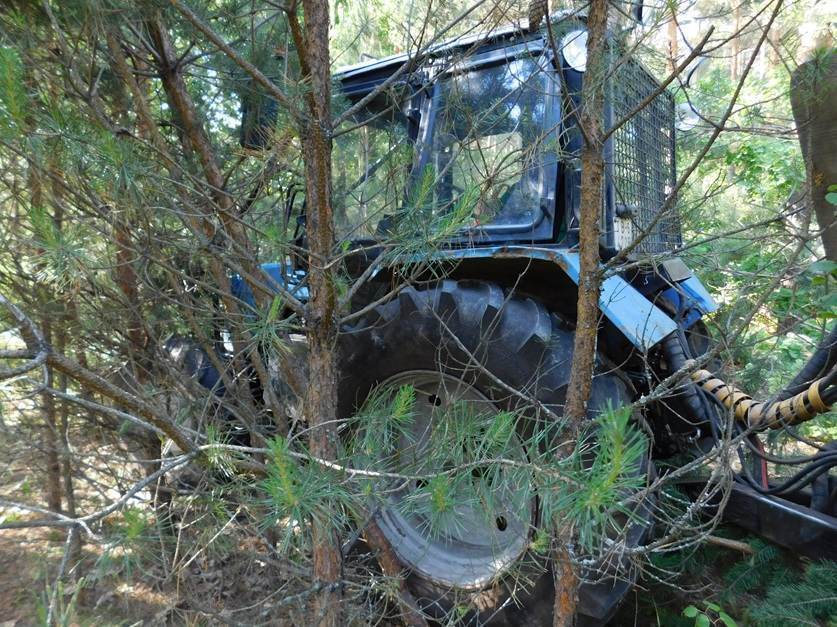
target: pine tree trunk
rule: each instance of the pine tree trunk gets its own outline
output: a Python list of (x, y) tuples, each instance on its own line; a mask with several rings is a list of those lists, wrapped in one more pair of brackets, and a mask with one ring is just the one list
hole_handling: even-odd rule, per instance
[[(62, 481), (62, 489), (65, 505), (64, 513), (71, 518), (77, 518), (76, 502), (73, 482), (72, 461), (72, 450), (69, 435), (69, 425), (70, 407), (66, 401), (59, 401), (60, 463), (60, 470)], [(67, 326), (70, 322), (69, 316), (65, 316), (62, 320), (62, 328), (56, 332), (56, 350), (63, 355), (67, 347)], [(81, 559), (82, 539), (82, 533), (74, 533), (70, 548), (69, 561), (70, 567)], [(57, 376), (56, 387), (62, 394), (67, 392), (67, 375), (62, 373)]]
[(730, 77), (732, 81), (738, 80), (740, 73), (739, 60), (741, 49), (741, 41), (739, 32), (741, 27), (741, 4), (738, 0), (733, 12), (734, 28), (731, 45), (730, 72)]
[[(337, 375), (336, 346), (338, 313), (336, 309), (337, 296), (334, 273), (328, 265), (334, 241), (331, 189), (331, 136), (329, 30), (329, 9), (326, 0), (304, 0), (304, 46), (298, 49), (303, 71), (310, 80), (310, 88), (306, 95), (301, 132), (302, 149), (306, 178), (307, 230), (309, 242), (309, 280), (310, 292), (308, 329), (309, 349), (309, 380), (305, 407), (307, 420), (312, 428), (311, 453), (318, 457), (334, 460), (337, 448), (336, 415), (337, 397)], [(341, 580), (342, 560), (337, 532), (326, 523), (313, 521), (314, 578), (326, 586), (314, 603), (314, 622), (325, 627), (341, 626)], [(301, 38), (297, 22), (295, 40)]]
[(579, 231), (580, 269), (576, 327), (571, 375), (564, 413), (575, 429), (584, 418), (591, 389), (595, 360), (598, 324), (600, 319), (598, 304), (602, 276), (599, 256), (600, 224), (603, 204), (604, 166), (602, 135), (603, 101), (603, 81), (607, 69), (605, 41), (605, 27), (607, 16), (607, 0), (593, 0), (588, 18), (588, 67), (582, 91), (582, 106), (579, 119), (584, 131), (585, 140), (581, 156), (581, 191)]
[(679, 46), (676, 10), (676, 5), (672, 4), (671, 9), (671, 18), (667, 25), (667, 32), (670, 61), (670, 68), (673, 72), (678, 63), (677, 59), (679, 52)]
[[(61, 467), (59, 455), (58, 432), (57, 414), (55, 400), (51, 393), (45, 392), (41, 393), (42, 404), (43, 430), (43, 444), (46, 463), (46, 480), (45, 489), (47, 505), (50, 510), (56, 512), (62, 512), (61, 485)], [(42, 330), (47, 344), (52, 342), (52, 325), (47, 312), (42, 325)], [(51, 386), (54, 373), (51, 368), (47, 368), (49, 381)]]
[[(60, 466), (58, 451), (58, 432), (55, 401), (53, 396), (48, 392), (43, 392), (39, 395), (41, 399), (42, 439), (42, 448), (46, 465), (46, 471), (44, 491), (48, 509), (55, 512), (61, 512), (61, 489)], [(27, 180), (30, 192), (32, 209), (38, 211), (45, 211), (45, 196), (40, 173), (35, 165), (28, 167)], [(41, 328), (46, 342), (52, 344), (52, 329), (50, 307), (53, 299), (47, 288), (39, 286), (37, 299), (42, 310)], [(50, 367), (46, 368), (47, 379), (46, 383), (51, 386), (54, 373)], [(44, 252), (40, 247), (36, 249), (38, 256)]]
[[(71, 449), (69, 439), (69, 419), (70, 409), (67, 401), (58, 401), (57, 426), (58, 444), (60, 448), (60, 466), (61, 490), (65, 504), (64, 513), (71, 518), (76, 518), (77, 514), (72, 471)], [(61, 231), (64, 226), (64, 185), (62, 171), (57, 161), (51, 161), (49, 166), (50, 174), (50, 187), (53, 207), (53, 220), (56, 230)], [(56, 349), (59, 354), (64, 354), (67, 348), (68, 328), (77, 312), (68, 305), (74, 296), (63, 291), (59, 299), (65, 312), (57, 319), (58, 325), (54, 332)], [(81, 557), (82, 533), (73, 533), (69, 550), (69, 564), (75, 564)], [(67, 393), (67, 374), (59, 373), (52, 384), (62, 393)]]
[[(598, 307), (601, 279), (599, 248), (601, 215), (603, 204), (604, 163), (603, 155), (602, 124), (604, 107), (603, 83), (607, 68), (606, 32), (608, 0), (592, 0), (587, 20), (588, 34), (588, 66), (582, 90), (582, 103), (579, 118), (585, 140), (581, 157), (582, 172), (579, 229), (579, 247), (580, 267), (575, 338), (570, 380), (564, 412), (569, 432), (567, 440), (574, 442), (578, 436), (580, 423), (584, 420), (591, 390), (595, 361), (598, 325), (600, 316)], [(565, 525), (557, 531), (558, 549), (554, 552), (555, 568), (555, 584), (554, 627), (574, 625), (578, 579), (571, 563), (567, 547), (572, 538), (573, 530)], [(572, 450), (561, 451), (568, 456)]]

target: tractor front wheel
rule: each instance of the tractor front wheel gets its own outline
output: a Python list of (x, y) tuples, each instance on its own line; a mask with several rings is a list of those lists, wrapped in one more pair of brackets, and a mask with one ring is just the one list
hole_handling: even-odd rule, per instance
[[(450, 451), (451, 464), (435, 449), (434, 430), (456, 428), (455, 420), (486, 420), (502, 411), (527, 418), (516, 421), (517, 435), (509, 440), (505, 456), (525, 463), (533, 431), (544, 426), (546, 408), (560, 416), (569, 382), (573, 343), (573, 328), (534, 299), (509, 294), (493, 283), (448, 280), (424, 289), (404, 288), (394, 300), (382, 305), (340, 335), (339, 416), (347, 419), (357, 414), (369, 399), (409, 385), (414, 395), (410, 424), (394, 435), (390, 457), (409, 467), (438, 473), (454, 466), (457, 451)], [(519, 489), (520, 474), (499, 469), (492, 476), (489, 493), (459, 505), (448, 520), (436, 520), (419, 505), (429, 495), (425, 480), (410, 481), (393, 488), (378, 504), (377, 522), (407, 571), (409, 587), (424, 611), (438, 618), (448, 618), (465, 608), (468, 624), (552, 625), (553, 581), (543, 559), (530, 550), (538, 523), (538, 498), (533, 492)], [(607, 620), (631, 585), (624, 573), (615, 573), (601, 582), (582, 586), (579, 595), (579, 620), (598, 625)], [(589, 407), (590, 419), (609, 406), (624, 406), (632, 400), (629, 385), (614, 372), (601, 372), (594, 378)], [(630, 542), (637, 543), (645, 532), (643, 524), (628, 534)], [(423, 459), (432, 460), (443, 467), (422, 466)], [(484, 469), (470, 468), (477, 478)], [(470, 433), (482, 433), (478, 424)]]

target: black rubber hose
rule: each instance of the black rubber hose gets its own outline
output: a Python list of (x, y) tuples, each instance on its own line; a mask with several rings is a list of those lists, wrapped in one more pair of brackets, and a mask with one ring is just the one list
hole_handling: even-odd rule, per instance
[(830, 331), (820, 343), (812, 356), (803, 368), (785, 388), (777, 394), (775, 400), (780, 401), (791, 397), (807, 389), (814, 380), (822, 377), (837, 364), (837, 323), (835, 323)]
[(812, 482), (818, 477), (827, 472), (832, 468), (837, 466), (837, 457), (826, 456), (821, 458), (816, 459), (780, 484), (772, 486), (771, 488), (765, 489), (758, 485), (745, 464), (742, 468), (744, 475), (736, 475), (759, 492), (766, 495), (780, 495), (799, 490)]
[[(688, 358), (686, 352), (689, 348), (684, 345), (685, 340), (681, 334), (674, 332), (662, 340), (661, 346), (671, 372), (676, 372), (685, 366)], [(704, 413), (706, 408), (701, 399), (698, 387), (689, 381), (687, 381), (678, 395), (689, 410), (696, 421), (695, 425), (704, 421), (708, 418)]]

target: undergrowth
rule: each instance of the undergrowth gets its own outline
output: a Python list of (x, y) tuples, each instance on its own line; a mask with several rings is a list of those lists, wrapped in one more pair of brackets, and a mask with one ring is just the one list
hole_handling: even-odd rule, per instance
[[(837, 562), (809, 560), (759, 538), (745, 537), (735, 539), (744, 540), (753, 550), (752, 555), (743, 555), (729, 549), (708, 544), (693, 550), (655, 556), (647, 573), (640, 581), (634, 603), (627, 603), (612, 625), (653, 624), (669, 626), (724, 625), (716, 611), (705, 609), (719, 607), (740, 626), (781, 627), (789, 625), (808, 625), (837, 627)], [(705, 613), (710, 622), (696, 623), (696, 618)], [(734, 536), (735, 530), (722, 529), (718, 533)]]

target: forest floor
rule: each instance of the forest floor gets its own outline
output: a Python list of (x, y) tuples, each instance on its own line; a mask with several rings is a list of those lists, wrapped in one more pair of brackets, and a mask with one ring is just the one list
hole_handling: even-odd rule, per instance
[(37, 614), (36, 602), (38, 598), (33, 589), (33, 584), (38, 578), (38, 560), (35, 554), (42, 551), (32, 542), (33, 530), (7, 530), (0, 533), (0, 626), (7, 627), (29, 624)]
[[(178, 586), (161, 586), (152, 569), (136, 572), (128, 579), (123, 572), (101, 573), (84, 581), (68, 584), (56, 600), (55, 612), (63, 625), (187, 625), (197, 618), (200, 624), (228, 624), (240, 622), (224, 611), (226, 600), (236, 597), (238, 607), (245, 598), (252, 598), (258, 587), (263, 598), (272, 578), (269, 574), (260, 581), (248, 580), (240, 559), (192, 570), (188, 581), (181, 580)], [(25, 529), (0, 531), (0, 627), (23, 627), (43, 625), (48, 603), (48, 590), (55, 578), (64, 548), (63, 534), (57, 530)], [(723, 585), (721, 575), (708, 567), (701, 577), (684, 584), (661, 585), (652, 579), (642, 580), (630, 594), (612, 622), (611, 626), (680, 625), (694, 624), (682, 617), (683, 608), (714, 598)], [(91, 545), (85, 548), (82, 568), (95, 568), (99, 548)], [(725, 567), (747, 558), (728, 551), (724, 555)], [(272, 620), (252, 620), (256, 616), (248, 616), (242, 624), (282, 624)], [(202, 604), (210, 613), (189, 611)], [(705, 551), (693, 559), (708, 560)], [(188, 603), (183, 600), (187, 588), (191, 597)]]
[[(128, 578), (122, 570), (99, 574), (65, 586), (57, 598), (54, 611), (60, 625), (71, 627), (110, 625), (114, 626), (207, 624), (284, 625), (304, 624), (304, 617), (294, 611), (287, 612), (287, 619), (276, 620), (269, 609), (240, 613), (248, 600), (270, 598), (270, 589), (283, 587), (275, 571), (253, 569), (254, 559), (245, 551), (240, 557), (191, 569), (177, 584), (161, 584), (153, 568), (137, 571)], [(748, 607), (761, 601), (762, 597), (753, 589), (731, 598), (727, 573), (736, 571), (747, 573), (751, 565), (763, 571), (776, 566), (730, 550), (704, 547), (679, 559), (691, 562), (686, 572), (663, 583), (654, 576), (643, 576), (610, 623), (610, 627), (644, 627), (653, 625), (692, 627), (696, 619), (683, 617), (683, 609), (692, 606), (707, 611), (707, 605), (720, 602), (738, 625), (762, 625), (746, 618)], [(54, 530), (26, 529), (0, 531), (0, 627), (27, 627), (45, 624), (49, 590), (56, 576), (64, 545), (62, 533)], [(92, 545), (85, 547), (82, 570), (95, 571), (99, 549)], [(805, 564), (784, 553), (784, 563), (794, 562), (793, 570), (799, 571)], [(827, 621), (803, 623), (790, 621), (781, 624), (837, 624)], [(742, 537), (735, 530), (721, 530)], [(713, 624), (722, 625), (716, 614)]]
[[(49, 590), (57, 574), (64, 548), (63, 533), (44, 529), (22, 529), (0, 531), (0, 627), (25, 627), (44, 624), (49, 601)], [(176, 602), (173, 596), (161, 593), (142, 581), (127, 582), (121, 578), (105, 577), (90, 585), (83, 581), (67, 584), (55, 601), (55, 612), (65, 625), (98, 625), (165, 624), (165, 614)], [(82, 566), (92, 565), (97, 556), (90, 548), (84, 548)]]

